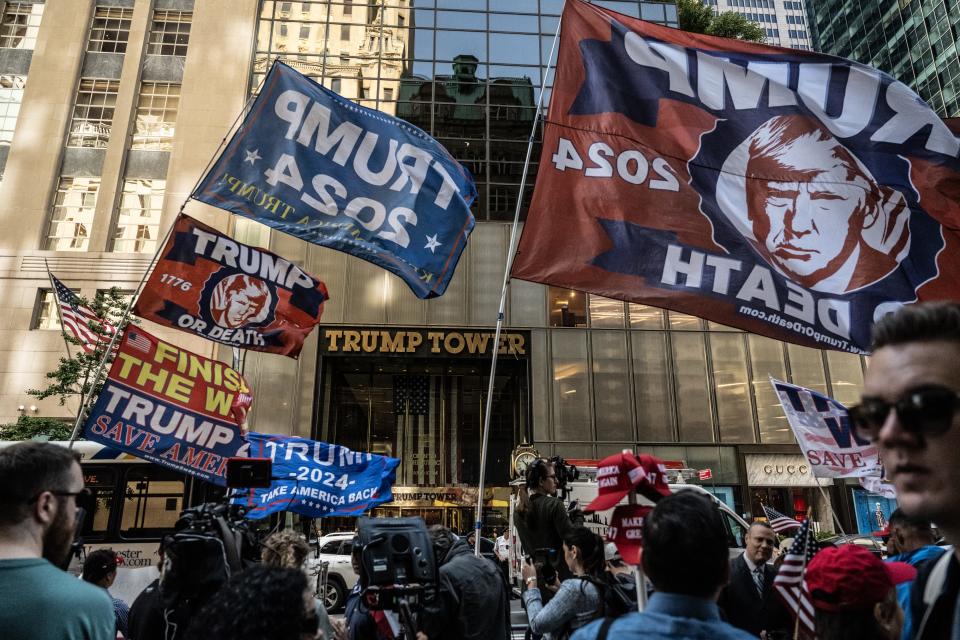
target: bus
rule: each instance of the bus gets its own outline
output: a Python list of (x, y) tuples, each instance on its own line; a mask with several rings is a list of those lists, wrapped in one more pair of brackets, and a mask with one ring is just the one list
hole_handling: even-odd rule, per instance
[[(205, 502), (223, 500), (225, 489), (196, 478), (151, 463), (126, 453), (92, 442), (77, 440), (72, 448), (80, 454), (85, 486), (91, 490), (92, 496), (80, 535), (84, 543), (80, 557), (71, 559), (69, 570), (79, 576), (86, 555), (97, 548), (112, 548), (122, 560), (114, 584), (110, 589), (112, 595), (130, 604), (145, 587), (159, 576), (159, 547), (163, 535), (172, 531), (183, 508)], [(0, 448), (17, 443), (2, 441)], [(69, 442), (52, 442), (67, 447)]]

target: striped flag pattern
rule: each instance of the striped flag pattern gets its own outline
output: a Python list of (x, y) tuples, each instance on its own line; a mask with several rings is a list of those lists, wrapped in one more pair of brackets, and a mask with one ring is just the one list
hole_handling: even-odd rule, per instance
[(762, 505), (763, 511), (771, 526), (776, 533), (783, 533), (802, 526), (800, 522), (781, 513), (765, 505)]
[(786, 553), (781, 567), (774, 579), (773, 585), (776, 592), (795, 618), (799, 618), (800, 625), (811, 635), (815, 635), (815, 618), (814, 609), (804, 579), (804, 571), (818, 549), (807, 518), (802, 524), (794, 542)]
[(117, 330), (109, 323), (97, 317), (91, 308), (82, 304), (79, 298), (73, 292), (50, 273), (50, 278), (54, 285), (54, 294), (59, 308), (64, 330), (79, 340), (83, 351), (87, 353), (93, 353), (103, 338), (89, 328), (89, 322), (94, 322), (102, 325), (106, 334), (111, 335)]

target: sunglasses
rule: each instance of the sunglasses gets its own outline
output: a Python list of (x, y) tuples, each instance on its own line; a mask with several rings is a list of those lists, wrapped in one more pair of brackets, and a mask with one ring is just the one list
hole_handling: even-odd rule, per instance
[(50, 490), (45, 490), (38, 493), (29, 500), (27, 504), (33, 504), (38, 500), (43, 493), (48, 492), (59, 497), (74, 497), (78, 502), (89, 500), (93, 494), (90, 488), (85, 487), (78, 492), (73, 492)]
[(924, 387), (909, 391), (893, 402), (889, 402), (875, 398), (867, 398), (860, 404), (850, 408), (848, 414), (855, 432), (860, 438), (872, 441), (878, 440), (880, 432), (888, 417), (891, 410), (895, 411), (903, 429), (914, 434), (925, 436), (938, 436), (947, 432), (953, 424), (953, 419), (957, 408), (960, 403), (960, 394), (953, 390), (945, 387)]

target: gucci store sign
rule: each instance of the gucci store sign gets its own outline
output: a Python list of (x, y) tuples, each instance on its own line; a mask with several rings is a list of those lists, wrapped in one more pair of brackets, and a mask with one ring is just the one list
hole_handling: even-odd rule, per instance
[(784, 454), (745, 454), (745, 461), (748, 485), (753, 487), (768, 486), (817, 486), (817, 482), (813, 476), (808, 462), (802, 455)]

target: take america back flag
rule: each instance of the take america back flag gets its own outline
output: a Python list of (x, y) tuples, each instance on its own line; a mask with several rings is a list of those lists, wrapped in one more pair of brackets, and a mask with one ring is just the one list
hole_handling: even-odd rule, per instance
[[(54, 287), (55, 300), (62, 320), (63, 330), (79, 340), (81, 349), (87, 353), (93, 353), (102, 341), (105, 345), (116, 330), (114, 326), (100, 318), (96, 314), (90, 307), (81, 303), (80, 298), (54, 276), (49, 274)], [(91, 322), (101, 325), (106, 336), (99, 335), (89, 327)]]
[(634, 19), (579, 0), (566, 1), (559, 56), (534, 195), (512, 271), (513, 277), (681, 311), (752, 332), (813, 347), (866, 352), (874, 319), (905, 303), (960, 297), (960, 140), (908, 87), (875, 69), (832, 56), (689, 33)]

